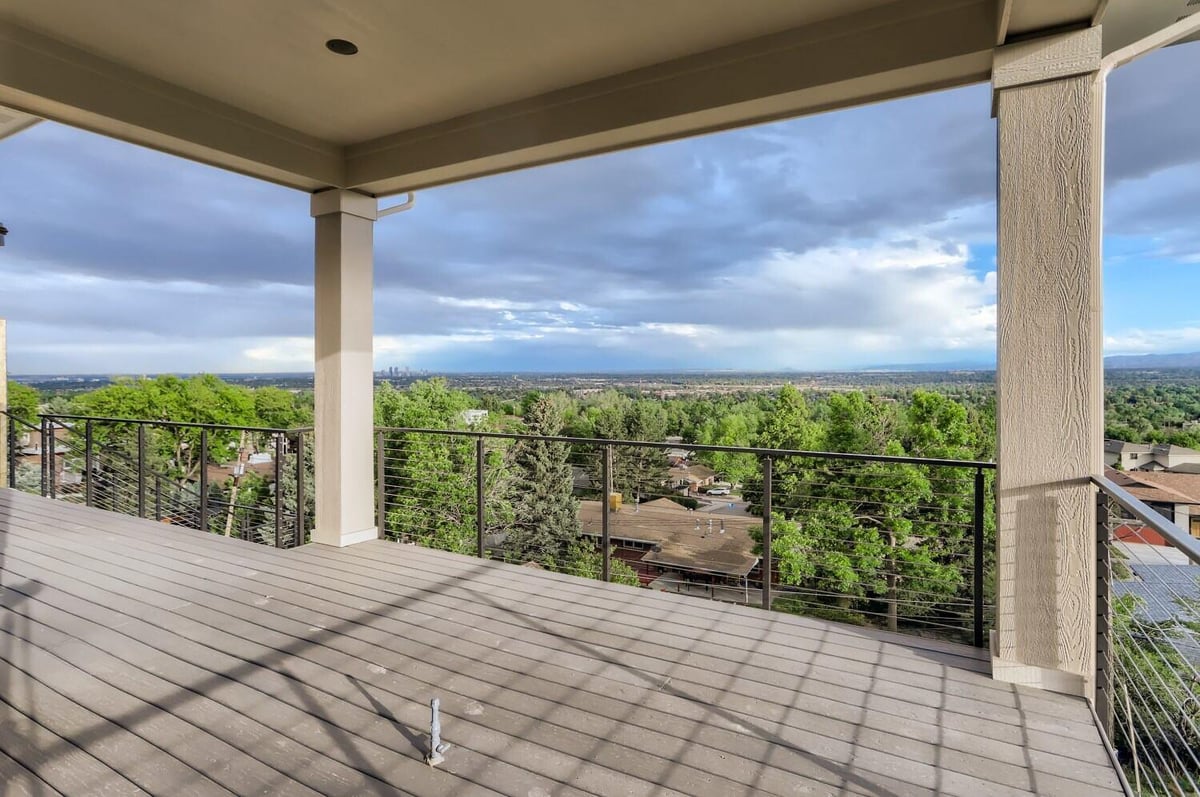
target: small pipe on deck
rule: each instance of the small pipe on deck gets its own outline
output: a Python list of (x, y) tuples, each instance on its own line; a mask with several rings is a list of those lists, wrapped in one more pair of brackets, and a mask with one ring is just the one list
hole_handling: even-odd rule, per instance
[(436, 766), (444, 762), (444, 753), (449, 749), (449, 745), (442, 742), (441, 737), (440, 710), (440, 702), (439, 698), (432, 698), (431, 703), (430, 750), (425, 758), (426, 763), (432, 766)]

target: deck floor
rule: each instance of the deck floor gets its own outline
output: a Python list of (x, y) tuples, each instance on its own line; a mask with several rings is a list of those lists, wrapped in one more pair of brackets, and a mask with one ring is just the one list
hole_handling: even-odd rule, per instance
[[(1121, 793), (1085, 702), (993, 682), (976, 650), (634, 588), (615, 586), (379, 541), (339, 550), (315, 545), (284, 551), (0, 490), (0, 791), (5, 795), (413, 794), (420, 795), (841, 795), (1100, 795)], [(441, 698), (447, 761), (436, 769), (423, 764), (430, 698)]]

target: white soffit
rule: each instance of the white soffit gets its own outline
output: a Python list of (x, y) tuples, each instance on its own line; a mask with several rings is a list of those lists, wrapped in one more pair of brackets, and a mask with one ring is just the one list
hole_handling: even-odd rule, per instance
[[(0, 105), (302, 189), (349, 187), (385, 194), (717, 130), (903, 96), (988, 79), (996, 39), (1047, 27), (1091, 25), (1103, 0), (495, 0), (112, 0), (0, 0)], [(1189, 0), (1106, 0), (1105, 50), (1126, 44), (1143, 28), (1170, 24)], [(359, 54), (341, 57), (325, 49), (329, 38), (351, 39)]]
[[(242, 110), (336, 146), (356, 143), (703, 51), (887, 4), (885, 0), (534, 0), (212, 0), (112, 0), (2, 0), (0, 19), (146, 76)], [(332, 37), (356, 42), (359, 54), (348, 57), (332, 54), (324, 45)]]

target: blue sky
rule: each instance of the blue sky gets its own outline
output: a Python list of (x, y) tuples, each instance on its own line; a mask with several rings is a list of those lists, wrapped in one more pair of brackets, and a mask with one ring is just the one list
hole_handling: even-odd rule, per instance
[[(419, 192), (416, 210), (381, 220), (376, 229), (376, 365), (459, 371), (620, 370), (664, 368), (821, 369), (922, 362), (991, 362), (995, 345), (995, 135), (988, 86), (978, 86), (650, 147)], [(0, 143), (0, 217), (12, 231), (0, 257), (0, 314), (9, 318), (10, 371), (16, 373), (312, 370), (312, 228), (307, 195), (47, 122)], [(1105, 331), (1107, 353), (1200, 350), (1200, 74), (1200, 44), (1159, 52), (1117, 72), (1109, 79), (1105, 219)]]

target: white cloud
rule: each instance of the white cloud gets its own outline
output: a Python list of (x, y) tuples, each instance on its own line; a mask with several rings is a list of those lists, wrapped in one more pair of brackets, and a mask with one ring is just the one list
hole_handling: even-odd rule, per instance
[(1200, 349), (1200, 326), (1180, 326), (1182, 327), (1155, 329), (1127, 329), (1104, 337), (1105, 354), (1137, 354), (1144, 353), (1190, 351)]
[(264, 370), (312, 370), (315, 355), (314, 340), (310, 337), (286, 337), (265, 340), (259, 345), (244, 349), (241, 354), (245, 361), (259, 365)]
[(527, 302), (520, 302), (499, 298), (460, 298), (449, 296), (438, 296), (435, 301), (441, 305), (458, 308), (494, 310), (508, 311), (533, 309), (535, 305)]

